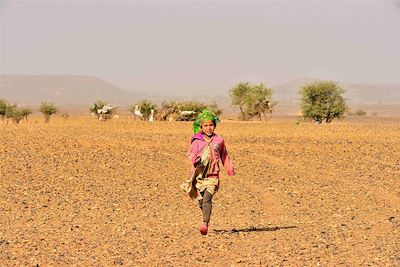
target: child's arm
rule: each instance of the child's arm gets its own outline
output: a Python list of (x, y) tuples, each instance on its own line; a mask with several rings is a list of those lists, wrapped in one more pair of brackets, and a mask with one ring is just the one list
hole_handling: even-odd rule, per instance
[(227, 172), (228, 176), (232, 176), (236, 173), (234, 173), (234, 168), (232, 163), (228, 155), (227, 148), (226, 150), (225, 144), (223, 141), (222, 143), (221, 160), (223, 165)]
[(191, 162), (193, 165), (200, 160), (200, 156), (197, 155), (198, 149), (198, 144), (197, 140), (194, 140), (191, 144), (188, 151), (188, 158)]

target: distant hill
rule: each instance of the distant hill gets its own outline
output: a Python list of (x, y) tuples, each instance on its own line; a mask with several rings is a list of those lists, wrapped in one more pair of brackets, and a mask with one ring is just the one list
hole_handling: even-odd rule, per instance
[[(344, 95), (349, 104), (367, 104), (387, 105), (400, 104), (400, 84), (355, 84), (339, 82), (337, 83), (346, 91)], [(299, 96), (298, 92), (301, 87), (312, 82), (317, 81), (317, 79), (303, 77), (282, 85), (274, 87), (274, 99), (285, 104), (294, 104), (299, 103)]]
[[(90, 76), (76, 76), (68, 75), (62, 76), (18, 75), (0, 75), (0, 99), (4, 99), (12, 103), (16, 103), (21, 106), (38, 106), (41, 102), (46, 101), (54, 102), (58, 106), (64, 106), (70, 108), (85, 109), (99, 99), (106, 101), (114, 105), (123, 107), (129, 106), (142, 99), (147, 99), (155, 101), (159, 103), (164, 100), (174, 100), (195, 99), (199, 101), (209, 102), (214, 101), (228, 113), (236, 113), (238, 109), (232, 109), (227, 88), (224, 93), (220, 92), (215, 92), (215, 94), (208, 93), (204, 95), (192, 95), (191, 91), (170, 93), (163, 91), (137, 91), (133, 92), (124, 90), (106, 81)], [(362, 109), (366, 105), (370, 105), (369, 111), (383, 110), (383, 105), (391, 109), (387, 113), (399, 112), (397, 107), (400, 105), (400, 84), (386, 85), (354, 84), (338, 82), (346, 90), (345, 97), (348, 103), (352, 108), (360, 106)], [(311, 83), (318, 80), (311, 78), (300, 78), (279, 86), (274, 87), (274, 99), (280, 102), (276, 109), (277, 113), (286, 114), (291, 114), (299, 111), (299, 97), (298, 92), (300, 88), (306, 84)], [(382, 106), (379, 109), (376, 105)]]
[(30, 76), (26, 75), (0, 75), (0, 98), (7, 100), (7, 101), (21, 105), (37, 105), (44, 101), (53, 102), (58, 105), (75, 106), (89, 105), (100, 99), (111, 103), (115, 105), (125, 105), (132, 104), (142, 98), (140, 94), (123, 90), (110, 83), (91, 76), (46, 76), (34, 75)]

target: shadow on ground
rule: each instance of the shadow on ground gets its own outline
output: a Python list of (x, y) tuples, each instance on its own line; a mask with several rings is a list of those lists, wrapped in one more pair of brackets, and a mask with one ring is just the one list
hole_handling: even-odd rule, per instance
[(220, 229), (213, 229), (214, 233), (219, 234), (234, 234), (244, 232), (265, 232), (282, 230), (296, 228), (298, 227), (294, 226), (286, 226), (278, 227), (280, 226), (276, 226), (274, 227), (252, 227), (241, 229), (232, 229), (228, 230)]

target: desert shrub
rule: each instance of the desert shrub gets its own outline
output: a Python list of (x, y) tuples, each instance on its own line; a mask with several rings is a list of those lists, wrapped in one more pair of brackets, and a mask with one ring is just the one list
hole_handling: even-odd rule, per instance
[[(211, 111), (215, 113), (218, 116), (222, 114), (222, 110), (220, 109), (216, 103), (212, 103), (208, 104), (196, 101), (186, 101), (180, 102), (178, 107), (179, 107), (180, 114), (177, 119), (177, 120), (184, 121), (193, 121), (202, 111), (206, 109)], [(195, 112), (191, 114), (185, 114), (184, 112), (186, 111), (191, 111)]]
[(0, 115), (1, 119), (4, 119), (5, 118), (7, 106), (9, 104), (5, 101), (6, 100), (0, 99)]
[(115, 114), (117, 108), (113, 108), (110, 104), (105, 102), (101, 100), (97, 100), (90, 109), (90, 111), (94, 114), (96, 114), (98, 119), (100, 120), (104, 120), (111, 119), (114, 114)]
[[(199, 114), (205, 109), (207, 109), (207, 105), (203, 103), (195, 101), (184, 101), (179, 103), (178, 108), (179, 112), (180, 112), (177, 117), (178, 122), (179, 121), (194, 121), (198, 114)], [(192, 113), (184, 113), (185, 111), (188, 112), (194, 112)]]
[(23, 119), (24, 117), (26, 122), (28, 120), (28, 116), (32, 114), (32, 110), (31, 110), (28, 108), (22, 108), (20, 111), (23, 117)]
[(105, 105), (106, 106), (107, 103), (106, 103), (101, 100), (97, 100), (99, 101), (96, 101), (90, 109), (91, 112), (98, 115), (98, 110), (102, 109)]
[(42, 102), (39, 109), (40, 111), (43, 115), (45, 119), (45, 123), (48, 123), (50, 119), (51, 115), (57, 113), (57, 109), (53, 103), (43, 102)]
[(13, 119), (11, 120), (17, 124), (25, 117), (23, 110), (24, 109), (20, 109), (16, 107), (11, 110), (10, 118)]
[(131, 106), (131, 107), (129, 110), (133, 115), (138, 116), (143, 120), (149, 120), (152, 112), (153, 112), (153, 115), (157, 113), (157, 105), (154, 103), (148, 100), (141, 100), (135, 105)]
[(14, 122), (18, 124), (21, 120), (21, 119), (25, 118), (27, 121), (27, 117), (33, 112), (30, 109), (26, 108), (18, 108), (16, 104), (10, 104), (8, 103), (4, 100), (0, 99), (0, 116), (2, 120), (7, 119), (7, 124), (10, 119)]
[(11, 104), (7, 103), (5, 107), (5, 117), (7, 121), (7, 125), (10, 119), (13, 119), (13, 115), (14, 117), (16, 113), (17, 105), (15, 104)]
[(306, 119), (312, 119), (317, 122), (320, 123), (324, 121), (328, 123), (332, 121), (334, 118), (338, 118), (343, 116), (347, 109), (345, 101), (343, 97), (344, 90), (333, 82), (329, 81), (319, 81), (304, 86), (300, 89), (302, 113)]
[(158, 120), (167, 120), (170, 116), (174, 117), (174, 120), (181, 121), (193, 121), (203, 110), (207, 109), (213, 112), (217, 115), (221, 115), (222, 111), (215, 102), (209, 104), (191, 100), (186, 101), (177, 101), (163, 102), (160, 109), (158, 113)]
[(374, 116), (378, 116), (378, 112), (374, 111), (376, 112), (372, 112), (371, 115)]
[(168, 119), (170, 115), (179, 114), (179, 106), (178, 102), (174, 101), (165, 101), (161, 103), (161, 106), (157, 113), (157, 114), (156, 118), (159, 120), (164, 121)]
[(360, 109), (356, 111), (355, 114), (355, 115), (360, 116), (366, 116), (367, 114), (367, 112), (363, 110)]
[(268, 113), (270, 118), (272, 115), (273, 107), (278, 103), (272, 100), (273, 90), (267, 87), (262, 83), (256, 85), (252, 85), (247, 82), (243, 83), (239, 83), (230, 89), (230, 93), (232, 106), (237, 106), (240, 111), (239, 115), (239, 119), (244, 120), (249, 120), (255, 117), (261, 121), (263, 117), (266, 121)]

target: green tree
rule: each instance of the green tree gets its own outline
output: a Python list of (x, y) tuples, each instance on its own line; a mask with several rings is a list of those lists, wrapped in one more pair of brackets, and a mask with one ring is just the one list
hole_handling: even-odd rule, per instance
[(239, 107), (240, 111), (239, 118), (243, 120), (248, 120), (257, 117), (261, 121), (263, 116), (266, 121), (268, 112), (272, 117), (272, 111), (277, 102), (273, 101), (272, 98), (273, 90), (267, 87), (262, 83), (254, 86), (246, 82), (247, 83), (240, 83), (238, 84), (230, 90), (231, 101), (233, 106)]
[(7, 103), (5, 107), (5, 117), (7, 121), (7, 125), (9, 121), (9, 119), (12, 119), (15, 114), (17, 107), (17, 105), (15, 104), (11, 104)]
[(7, 103), (5, 100), (0, 99), (0, 116), (2, 120), (7, 119), (7, 125), (10, 119), (14, 121), (14, 122), (18, 124), (22, 118), (23, 120), (24, 116), (27, 120), (27, 116), (29, 116), (32, 112), (32, 111), (26, 108), (18, 108), (16, 104), (11, 104)]
[(334, 118), (338, 118), (343, 116), (346, 112), (347, 108), (345, 101), (342, 95), (345, 91), (335, 83), (330, 81), (319, 81), (304, 86), (300, 89), (299, 93), (301, 96), (301, 105), (304, 118), (312, 119), (319, 123), (324, 122), (330, 123)]
[(50, 119), (51, 115), (57, 113), (57, 109), (53, 103), (43, 102), (42, 102), (39, 109), (42, 114), (43, 114), (45, 119), (45, 123), (48, 123)]
[(239, 107), (240, 113), (239, 117), (244, 120), (245, 120), (249, 119), (245, 111), (245, 106), (248, 105), (248, 99), (251, 88), (250, 84), (247, 82), (242, 82), (237, 84), (232, 88), (230, 89), (230, 93), (232, 106), (236, 106)]
[(24, 117), (23, 109), (20, 109), (16, 107), (11, 110), (10, 118), (17, 124), (21, 121)]
[(32, 114), (32, 111), (28, 108), (23, 108), (20, 110), (22, 117), (23, 115), (23, 119), (24, 117), (26, 122), (28, 121), (28, 116)]
[(249, 91), (246, 100), (246, 108), (245, 113), (247, 113), (247, 117), (251, 118), (256, 117), (261, 121), (263, 116), (266, 121), (267, 119), (267, 113), (272, 114), (272, 109), (276, 102), (273, 102), (272, 99), (273, 89), (266, 87), (262, 82), (258, 85), (252, 86)]

